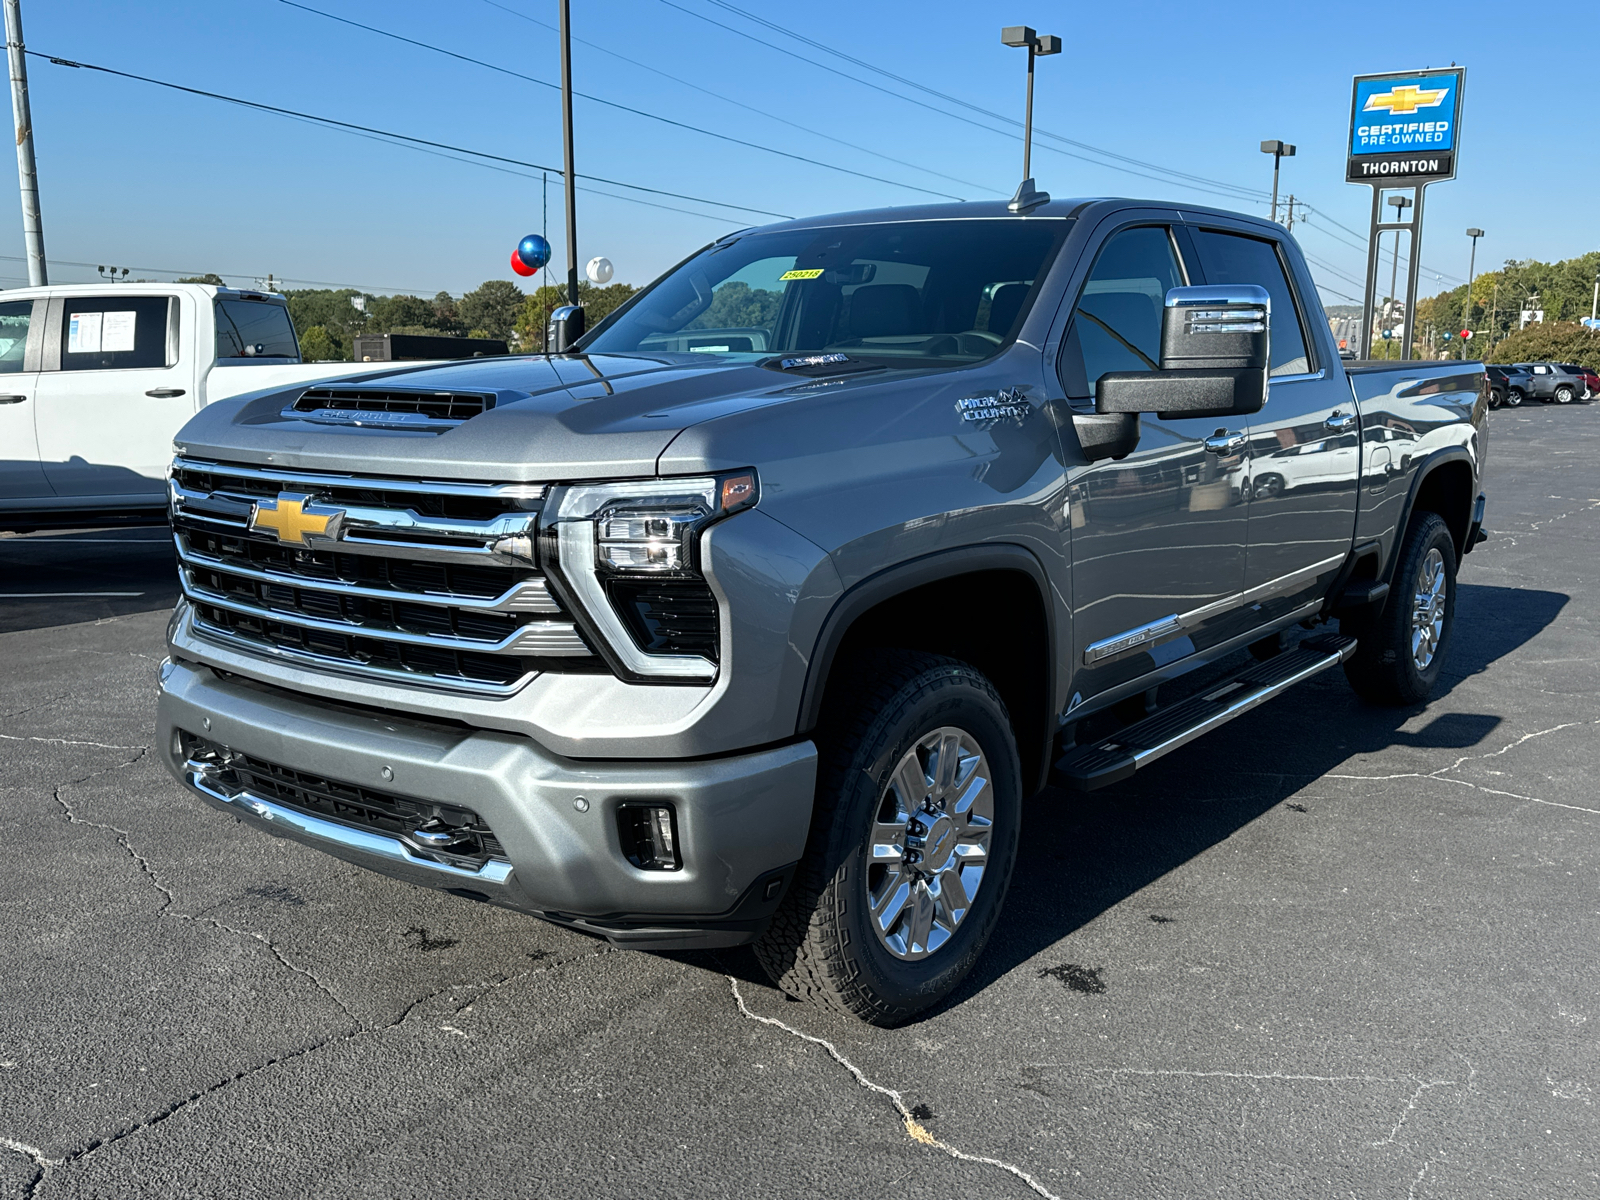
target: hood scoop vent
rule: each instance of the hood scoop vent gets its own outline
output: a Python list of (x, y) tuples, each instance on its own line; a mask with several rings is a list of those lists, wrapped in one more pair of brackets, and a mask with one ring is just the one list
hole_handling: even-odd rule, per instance
[(453, 428), (494, 406), (495, 394), (384, 388), (347, 388), (319, 387), (309, 389), (281, 413), (284, 417), (317, 423), (353, 427), (439, 432)]

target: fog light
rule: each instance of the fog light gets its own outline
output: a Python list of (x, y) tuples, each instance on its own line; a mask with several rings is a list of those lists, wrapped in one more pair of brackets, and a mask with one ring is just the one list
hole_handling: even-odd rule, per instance
[(618, 808), (619, 836), (623, 853), (634, 866), (647, 870), (677, 870), (682, 865), (678, 855), (674, 809), (669, 805), (625, 805)]

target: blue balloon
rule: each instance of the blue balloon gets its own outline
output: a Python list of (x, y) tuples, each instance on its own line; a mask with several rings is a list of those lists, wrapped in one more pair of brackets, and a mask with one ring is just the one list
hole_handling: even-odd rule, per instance
[(545, 238), (536, 234), (529, 234), (518, 243), (516, 254), (523, 264), (536, 270), (547, 265), (551, 257), (551, 246)]

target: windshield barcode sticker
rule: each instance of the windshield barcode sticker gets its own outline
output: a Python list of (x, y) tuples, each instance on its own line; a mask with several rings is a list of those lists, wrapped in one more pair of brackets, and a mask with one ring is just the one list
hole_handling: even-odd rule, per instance
[(779, 281), (815, 280), (823, 275), (823, 269), (798, 269), (788, 271), (779, 276)]

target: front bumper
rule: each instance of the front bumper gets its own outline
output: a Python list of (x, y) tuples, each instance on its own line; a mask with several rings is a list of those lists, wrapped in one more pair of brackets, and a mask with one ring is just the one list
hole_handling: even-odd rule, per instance
[[(737, 945), (761, 933), (806, 846), (815, 781), (816, 749), (810, 742), (702, 761), (585, 761), (557, 757), (525, 737), (320, 702), (178, 659), (163, 665), (157, 743), (173, 775), (207, 804), (391, 877), (502, 905), (646, 949)], [(473, 870), (422, 854), (399, 837), (333, 820), (223, 785), (184, 751), (184, 733), (287, 768), (414, 800), (471, 808), (491, 827), (505, 854)], [(643, 801), (674, 805), (682, 865), (677, 871), (639, 870), (623, 854), (616, 814), (620, 804)]]

